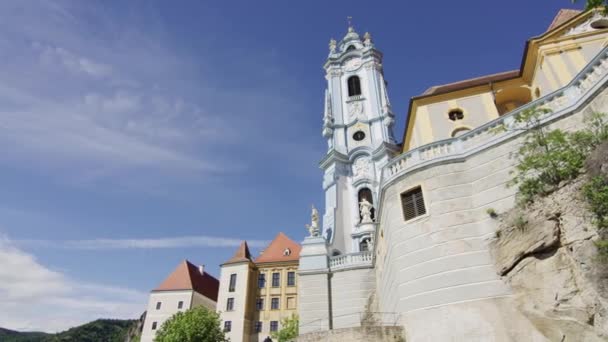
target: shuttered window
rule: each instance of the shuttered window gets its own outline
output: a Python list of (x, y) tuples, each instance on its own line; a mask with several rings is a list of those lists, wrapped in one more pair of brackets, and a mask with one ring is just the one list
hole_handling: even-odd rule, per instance
[(402, 207), (404, 218), (406, 221), (422, 215), (426, 214), (426, 210), (423, 196), (421, 186), (408, 191), (401, 194)]

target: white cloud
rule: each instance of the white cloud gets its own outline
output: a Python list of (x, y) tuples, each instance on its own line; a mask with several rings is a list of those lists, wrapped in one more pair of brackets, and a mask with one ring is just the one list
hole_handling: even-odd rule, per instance
[[(160, 249), (175, 248), (198, 247), (237, 247), (241, 244), (242, 240), (230, 238), (205, 236), (186, 236), (182, 237), (176, 237), (149, 239), (98, 239), (76, 240), (53, 241), (49, 240), (17, 240), (16, 243), (25, 245), (54, 248), (69, 249), (96, 250), (121, 249)], [(260, 247), (265, 247), (270, 242), (263, 240), (247, 240), (248, 245), (255, 248)]]
[(83, 56), (80, 56), (64, 48), (59, 47), (47, 46), (37, 42), (36, 41), (33, 45), (35, 49), (40, 50), (40, 61), (50, 67), (62, 66), (71, 72), (78, 74), (79, 73), (98, 78), (110, 76), (112, 72), (111, 66), (96, 62)]
[(38, 262), (33, 256), (14, 246), (12, 242), (5, 238), (0, 238), (0, 297), (0, 322), (4, 328), (20, 330), (40, 330), (50, 332), (56, 332), (100, 318), (104, 317), (132, 319), (138, 317), (145, 309), (147, 294), (137, 291), (96, 284), (91, 284), (80, 282), (56, 271), (51, 270)]

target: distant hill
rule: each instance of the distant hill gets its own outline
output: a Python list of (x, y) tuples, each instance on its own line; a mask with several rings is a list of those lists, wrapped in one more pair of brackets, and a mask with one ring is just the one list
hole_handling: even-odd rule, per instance
[(39, 332), (21, 332), (0, 328), (0, 341), (3, 342), (133, 342), (139, 340), (141, 322), (143, 322), (143, 315), (141, 320), (127, 320), (101, 319), (79, 326), (78, 326), (56, 334), (50, 334)]

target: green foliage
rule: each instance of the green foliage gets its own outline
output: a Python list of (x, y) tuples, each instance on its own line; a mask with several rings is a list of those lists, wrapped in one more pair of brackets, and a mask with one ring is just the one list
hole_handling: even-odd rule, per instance
[(495, 209), (493, 208), (488, 208), (486, 211), (486, 212), (490, 217), (495, 218), (498, 216), (498, 215)]
[(608, 260), (608, 240), (599, 240), (595, 242), (598, 252), (598, 259), (603, 262), (607, 262)]
[(0, 341), (7, 342), (97, 342), (101, 341), (108, 342), (123, 342), (125, 339), (129, 330), (137, 321), (131, 320), (121, 320), (101, 319), (55, 334), (49, 334), (34, 332), (17, 332), (0, 329)]
[(595, 217), (597, 227), (601, 230), (608, 228), (608, 179), (601, 176), (597, 176), (592, 179), (586, 184), (583, 187), (583, 193), (586, 198)]
[(587, 127), (583, 130), (571, 133), (555, 129), (550, 131), (540, 124), (542, 117), (550, 111), (540, 108), (532, 108), (522, 112), (515, 116), (515, 121), (526, 133), (524, 140), (517, 154), (518, 162), (516, 169), (516, 175), (508, 185), (518, 185), (520, 204), (524, 205), (533, 201), (536, 196), (544, 196), (553, 191), (563, 182), (576, 178), (583, 168), (586, 157), (600, 142), (608, 138), (608, 125), (603, 114), (595, 113), (586, 120)]
[[(605, 7), (607, 5), (607, 1), (605, 0), (586, 0), (585, 5), (585, 10), (588, 10), (596, 8), (601, 7)], [(572, 3), (576, 3), (579, 1), (575, 0), (572, 0)], [(606, 11), (606, 9), (604, 8), (604, 14)]]
[(272, 333), (272, 338), (276, 339), (280, 342), (287, 342), (295, 340), (299, 333), (299, 319), (297, 315), (294, 314), (290, 317), (286, 318), (281, 321), (281, 330)]
[(220, 325), (221, 321), (219, 315), (215, 312), (202, 307), (197, 307), (183, 312), (179, 312), (163, 323), (161, 327), (157, 332), (155, 342), (223, 342), (228, 341)]
[(520, 213), (515, 218), (512, 223), (512, 225), (516, 227), (518, 230), (523, 231), (525, 230), (528, 224), (528, 222), (526, 218)]

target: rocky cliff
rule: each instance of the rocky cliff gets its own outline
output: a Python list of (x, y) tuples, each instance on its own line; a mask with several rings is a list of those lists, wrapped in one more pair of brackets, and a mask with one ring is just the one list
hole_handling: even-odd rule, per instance
[(608, 341), (608, 262), (599, 259), (595, 243), (600, 236), (580, 189), (590, 176), (608, 172), (608, 146), (605, 144), (588, 159), (587, 174), (568, 184), (563, 185), (555, 192), (538, 200), (527, 209), (516, 208), (498, 217), (500, 227), (492, 244), (492, 251), (498, 272), (514, 291), (516, 306), (549, 341)]

